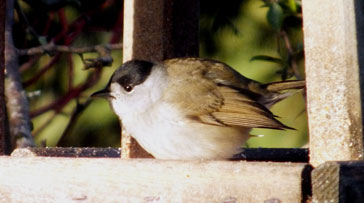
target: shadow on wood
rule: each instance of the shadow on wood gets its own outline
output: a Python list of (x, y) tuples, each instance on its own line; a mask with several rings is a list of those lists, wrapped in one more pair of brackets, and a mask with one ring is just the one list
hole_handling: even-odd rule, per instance
[[(236, 161), (242, 160), (253, 161), (261, 161), (284, 162), (300, 162), (307, 163), (309, 158), (308, 157), (308, 149), (302, 148), (244, 148), (242, 152), (238, 154), (231, 160)], [(12, 156), (22, 157), (25, 156), (39, 156), (62, 157), (91, 157), (95, 158), (99, 157), (120, 158), (120, 149), (114, 148), (66, 148), (54, 147), (50, 148), (46, 147), (47, 148), (36, 148), (18, 149), (13, 152)]]

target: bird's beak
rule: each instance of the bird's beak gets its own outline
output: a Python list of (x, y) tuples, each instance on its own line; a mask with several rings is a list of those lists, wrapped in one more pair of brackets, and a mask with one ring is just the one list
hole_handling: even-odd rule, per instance
[(91, 93), (91, 97), (95, 98), (99, 97), (106, 98), (112, 97), (111, 96), (110, 92), (108, 88), (104, 88), (106, 89), (103, 89), (99, 91), (95, 92), (92, 94)]

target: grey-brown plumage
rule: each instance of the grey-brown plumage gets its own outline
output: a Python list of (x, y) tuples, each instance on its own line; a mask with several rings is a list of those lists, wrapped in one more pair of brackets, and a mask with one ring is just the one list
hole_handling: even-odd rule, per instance
[[(213, 60), (197, 58), (167, 59), (164, 64), (171, 79), (170, 89), (179, 89), (179, 91), (171, 91), (166, 94), (168, 101), (174, 103), (184, 110), (186, 115), (192, 119), (197, 119), (204, 123), (208, 124), (226, 126), (239, 126), (253, 128), (291, 129), (275, 119), (275, 116), (267, 109), (272, 105), (288, 96), (288, 94), (284, 94), (274, 91), (269, 91), (270, 85), (263, 85), (250, 79), (246, 78), (238, 73), (226, 64)], [(296, 88), (303, 88), (304, 82), (300, 81), (294, 81), (296, 85), (292, 85), (293, 81), (285, 83), (290, 85), (284, 88), (284, 82), (274, 83), (272, 85), (280, 86), (280, 90)], [(178, 98), (185, 98), (182, 101)]]
[(123, 124), (124, 129), (134, 137), (146, 150), (157, 158), (166, 159), (222, 159), (231, 158), (240, 148), (250, 136), (249, 132), (251, 128), (291, 129), (280, 122), (276, 118), (269, 110), (272, 105), (290, 95), (292, 93), (280, 93), (281, 90), (304, 87), (304, 81), (291, 81), (266, 84), (261, 84), (253, 80), (244, 77), (227, 65), (217, 61), (200, 58), (178, 58), (166, 60), (162, 63), (155, 63), (137, 60), (133, 60), (125, 63), (116, 70), (105, 89), (94, 94), (107, 96), (113, 109)]

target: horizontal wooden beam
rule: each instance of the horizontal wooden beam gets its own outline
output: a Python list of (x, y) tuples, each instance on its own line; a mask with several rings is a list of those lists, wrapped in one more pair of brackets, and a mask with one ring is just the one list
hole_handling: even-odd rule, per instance
[[(22, 157), (27, 156), (35, 157), (36, 156), (63, 157), (92, 157), (96, 158), (99, 157), (120, 158), (120, 149), (116, 148), (77, 148), (71, 147), (67, 148), (57, 147), (48, 147), (44, 148), (28, 148), (16, 149), (12, 154), (12, 156)], [(241, 153), (236, 155), (232, 160), (262, 161), (285, 162), (308, 162), (308, 149), (304, 148), (245, 148)]]
[(310, 196), (310, 176), (311, 168), (308, 164), (300, 163), (284, 163), (233, 161), (166, 161), (151, 159), (126, 159), (104, 158), (60, 158), (38, 157), (20, 157), (0, 156), (0, 202), (20, 202), (24, 201), (33, 202), (51, 202), (55, 201), (64, 202), (76, 201), (99, 202), (237, 202), (302, 202)]
[(348, 161), (346, 162), (327, 162), (318, 166), (317, 168), (312, 171), (312, 182), (313, 198), (313, 202), (363, 202), (364, 198), (364, 161)]

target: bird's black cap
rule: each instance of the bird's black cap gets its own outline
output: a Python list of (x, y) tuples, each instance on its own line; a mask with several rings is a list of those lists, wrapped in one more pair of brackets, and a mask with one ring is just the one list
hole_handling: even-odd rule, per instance
[(109, 81), (105, 88), (92, 94), (91, 97), (109, 97), (110, 95), (110, 84), (116, 82), (118, 83), (125, 88), (128, 86), (134, 87), (142, 83), (147, 79), (151, 72), (152, 68), (155, 64), (151, 62), (142, 60), (132, 60), (125, 63), (116, 70)]

